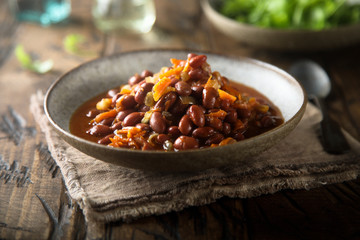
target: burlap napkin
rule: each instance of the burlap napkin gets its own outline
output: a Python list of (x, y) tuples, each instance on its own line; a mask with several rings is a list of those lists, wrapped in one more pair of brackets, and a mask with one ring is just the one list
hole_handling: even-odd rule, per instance
[(323, 151), (316, 132), (321, 115), (315, 107), (308, 105), (305, 115), (297, 128), (285, 139), (279, 144), (258, 156), (248, 160), (248, 164), (240, 166), (232, 166), (193, 173), (177, 174), (154, 173), (124, 168), (119, 166), (111, 165), (83, 154), (63, 141), (51, 127), (43, 111), (43, 95), (39, 93), (31, 97), (31, 110), (41, 129), (45, 134), (50, 152), (61, 170), (66, 186), (71, 196), (82, 208), (87, 221), (101, 223), (120, 220), (128, 221), (141, 217), (154, 214), (161, 214), (171, 211), (178, 211), (190, 206), (202, 205), (210, 203), (224, 196), (243, 198), (247, 198), (276, 192), (283, 189), (308, 189), (326, 184), (356, 179), (360, 172), (360, 143), (346, 134), (352, 148), (351, 152), (341, 155), (330, 155)]

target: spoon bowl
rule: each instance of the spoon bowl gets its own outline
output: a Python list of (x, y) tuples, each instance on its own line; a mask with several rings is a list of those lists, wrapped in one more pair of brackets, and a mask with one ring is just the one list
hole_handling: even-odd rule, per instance
[(318, 97), (325, 98), (328, 96), (331, 90), (331, 82), (329, 77), (325, 71), (318, 63), (308, 60), (302, 60), (297, 62), (291, 66), (290, 71), (302, 84), (309, 96), (313, 95)]
[(303, 60), (296, 62), (290, 67), (289, 72), (302, 84), (310, 99), (315, 101), (315, 103), (321, 110), (323, 118), (320, 124), (321, 128), (322, 138), (322, 143), (325, 151), (332, 154), (340, 154), (350, 149), (348, 142), (344, 136), (338, 123), (336, 122), (329, 116), (325, 102), (325, 99), (329, 94), (331, 90), (331, 82), (329, 77), (323, 68), (318, 64), (310, 60)]

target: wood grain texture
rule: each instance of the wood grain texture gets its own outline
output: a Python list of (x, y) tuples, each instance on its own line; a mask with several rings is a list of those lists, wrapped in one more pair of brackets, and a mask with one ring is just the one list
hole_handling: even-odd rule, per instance
[[(12, 118), (8, 105), (26, 121), (24, 129), (37, 129), (33, 136), (27, 132), (17, 144), (4, 131), (0, 131), (0, 239), (163, 239), (350, 239), (360, 239), (360, 180), (325, 186), (310, 190), (284, 191), (274, 194), (248, 199), (237, 199), (223, 198), (214, 203), (204, 206), (187, 208), (180, 212), (173, 212), (159, 216), (146, 217), (130, 223), (118, 222), (105, 225), (87, 226), (79, 206), (68, 198), (61, 176), (48, 153), (44, 137), (36, 125), (28, 109), (29, 96), (39, 90), (45, 91), (57, 77), (74, 67), (97, 56), (102, 56), (120, 52), (142, 49), (165, 48), (182, 48), (203, 51), (209, 51), (236, 56), (246, 56), (271, 63), (286, 70), (295, 60), (309, 57), (323, 65), (331, 77), (334, 88), (327, 101), (332, 115), (351, 135), (360, 140), (360, 72), (358, 57), (360, 53), (360, 45), (344, 49), (324, 52), (278, 52), (252, 48), (229, 38), (218, 32), (210, 25), (204, 17), (197, 1), (188, 0), (180, 1), (156, 0), (158, 19), (152, 32), (142, 37), (117, 34), (104, 34), (95, 29), (90, 16), (91, 1), (73, 1), (73, 11), (71, 19), (66, 25), (44, 28), (28, 23), (21, 23), (15, 35), (16, 43), (22, 43), (26, 50), (37, 55), (39, 59), (53, 59), (55, 63), (54, 70), (47, 75), (37, 75), (21, 69), (14, 55), (10, 55), (6, 62), (0, 69), (0, 115)], [(71, 33), (81, 33), (87, 38), (86, 46), (94, 52), (96, 56), (76, 56), (66, 53), (61, 45), (64, 37)], [(101, 236), (91, 235), (94, 229), (101, 230)], [(9, 176), (14, 177), (10, 182)]]

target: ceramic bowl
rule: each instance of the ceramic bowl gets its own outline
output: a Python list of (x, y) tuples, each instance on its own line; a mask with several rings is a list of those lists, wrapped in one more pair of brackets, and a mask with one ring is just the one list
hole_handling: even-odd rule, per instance
[(349, 46), (360, 42), (360, 24), (345, 26), (329, 29), (316, 31), (314, 30), (298, 30), (290, 29), (286, 30), (263, 28), (241, 23), (225, 16), (216, 11), (214, 7), (220, 0), (202, 0), (201, 3), (203, 11), (207, 18), (215, 28), (224, 34), (234, 39), (250, 46), (275, 50), (296, 51), (331, 50), (331, 49)]
[(136, 73), (141, 73), (144, 68), (157, 73), (162, 66), (171, 66), (170, 58), (186, 59), (188, 52), (180, 50), (149, 50), (124, 53), (98, 59), (84, 64), (70, 71), (58, 79), (50, 88), (47, 93), (44, 101), (46, 115), (51, 123), (64, 140), (79, 150), (89, 155), (106, 162), (130, 168), (165, 172), (194, 171), (240, 163), (247, 160), (251, 156), (258, 154), (274, 145), (292, 131), (300, 120), (305, 110), (306, 99), (303, 89), (296, 80), (284, 71), (270, 64), (247, 58), (235, 58), (209, 53), (205, 53), (213, 71), (219, 71), (222, 75), (256, 89), (269, 98), (281, 111), (285, 121), (282, 125), (261, 135), (232, 144), (220, 147), (174, 152), (132, 150), (105, 146), (82, 139), (71, 134), (69, 130), (69, 121), (74, 111), (85, 101), (116, 86), (126, 83), (129, 77)]

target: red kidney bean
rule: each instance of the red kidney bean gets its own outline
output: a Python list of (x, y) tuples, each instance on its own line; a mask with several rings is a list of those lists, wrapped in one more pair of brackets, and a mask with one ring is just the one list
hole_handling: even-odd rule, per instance
[(98, 124), (104, 125), (111, 126), (112, 122), (114, 121), (115, 117), (112, 117), (104, 119)]
[(143, 104), (139, 106), (139, 111), (142, 112), (146, 112), (150, 110), (150, 107), (144, 104)]
[(87, 117), (92, 118), (96, 117), (101, 111), (100, 111), (96, 109), (92, 109), (94, 110), (90, 110), (86, 115)]
[(232, 109), (227, 113), (227, 116), (225, 117), (225, 121), (231, 123), (235, 123), (237, 120), (237, 114), (236, 110)]
[(184, 81), (180, 81), (175, 84), (175, 86), (176, 92), (181, 96), (189, 96), (191, 94), (192, 90), (190, 85)]
[(98, 141), (99, 144), (107, 145), (111, 143), (110, 137), (111, 138), (112, 138), (116, 135), (112, 133), (113, 134), (110, 134), (99, 140)]
[(220, 111), (218, 110), (220, 109), (212, 108), (214, 109), (209, 109), (208, 110), (207, 109), (208, 113), (212, 113)]
[(145, 82), (140, 85), (140, 87), (136, 90), (135, 97), (135, 101), (140, 104), (143, 104), (147, 93), (152, 90), (152, 89), (154, 85), (153, 83), (147, 83)]
[(216, 133), (214, 129), (210, 127), (198, 127), (200, 128), (197, 128), (192, 132), (192, 136), (196, 138), (208, 138)]
[(199, 105), (198, 105), (200, 109), (201, 109), (204, 114), (206, 113), (206, 110), (203, 106)]
[(251, 111), (248, 109), (237, 109), (238, 116), (241, 118), (250, 118), (251, 116)]
[(112, 104), (115, 105), (117, 100), (124, 94), (116, 93), (118, 94), (115, 94), (112, 98)]
[(181, 133), (178, 126), (171, 126), (167, 129), (169, 130), (167, 131), (169, 135), (176, 137), (181, 135)]
[[(135, 102), (135, 97), (132, 95), (126, 94), (122, 96), (117, 100), (117, 106), (119, 102), (120, 104), (123, 108), (124, 109), (130, 109), (136, 106), (137, 104), (136, 100)], [(118, 105), (117, 107), (119, 107)]]
[(225, 111), (229, 111), (230, 109), (231, 104), (230, 100), (226, 99), (223, 99), (221, 102), (221, 109)]
[(269, 103), (265, 100), (260, 98), (256, 98), (256, 101), (260, 104), (265, 105), (269, 105)]
[(113, 89), (110, 89), (107, 93), (108, 96), (112, 98), (113, 97), (118, 93), (119, 93), (119, 89), (117, 88)]
[(188, 104), (182, 104), (181, 100), (178, 98), (172, 107), (170, 111), (172, 114), (177, 115), (183, 115), (186, 110), (186, 109), (188, 106)]
[(193, 123), (199, 127), (203, 127), (205, 124), (205, 116), (203, 110), (197, 105), (191, 105), (188, 110), (189, 116)]
[(114, 131), (122, 128), (122, 122), (117, 122), (113, 124), (110, 128)]
[(164, 133), (166, 129), (166, 121), (160, 112), (153, 112), (150, 118), (150, 126), (155, 132), (160, 133)]
[(150, 76), (153, 76), (153, 73), (152, 72), (148, 70), (144, 70), (141, 74), (141, 78), (143, 79)]
[(231, 127), (230, 123), (224, 122), (223, 124), (223, 128), (222, 133), (223, 131), (224, 135), (229, 135), (231, 132)]
[(261, 118), (260, 122), (262, 127), (266, 127), (265, 128), (273, 126), (275, 122), (273, 118), (270, 116), (265, 116)]
[(222, 131), (223, 126), (223, 122), (218, 118), (214, 117), (211, 117), (207, 119), (206, 124), (207, 125), (213, 128), (218, 131)]
[(128, 80), (128, 84), (132, 86), (136, 84), (137, 84), (143, 80), (143, 79), (140, 75), (136, 74), (135, 75), (129, 78)]
[(169, 136), (165, 134), (159, 134), (156, 138), (156, 142), (162, 145), (166, 140), (170, 140), (171, 139), (170, 136)]
[(199, 55), (192, 57), (189, 61), (189, 65), (193, 68), (199, 68), (202, 64), (206, 62), (207, 58), (206, 55)]
[(180, 132), (184, 135), (189, 135), (192, 130), (192, 122), (189, 116), (190, 115), (184, 115), (181, 119), (179, 123), (179, 128)]
[(166, 111), (173, 106), (177, 99), (177, 94), (174, 92), (170, 92), (160, 98), (155, 105), (154, 108), (159, 110), (160, 111)]
[(205, 72), (200, 68), (196, 68), (198, 69), (192, 69), (188, 72), (189, 80), (201, 80), (207, 77), (206, 72)]
[(117, 115), (116, 116), (116, 120), (119, 121), (123, 121), (127, 115), (128, 116), (131, 112), (132, 113), (136, 110), (132, 109), (126, 109), (128, 110), (119, 111)]
[[(205, 116), (207, 110), (200, 105), (197, 105), (200, 109)], [(191, 108), (189, 107), (186, 112), (186, 114), (190, 115), (189, 109)], [(209, 111), (210, 113), (210, 110)]]
[(232, 138), (233, 138), (238, 141), (240, 141), (246, 138), (244, 136), (241, 132), (238, 131), (234, 133), (232, 133)]
[(142, 150), (146, 150), (144, 151), (149, 150), (155, 150), (155, 147), (151, 144), (147, 142), (144, 142), (144, 145), (142, 146)]
[(192, 96), (193, 96), (199, 99), (202, 99), (202, 95), (204, 87), (203, 86), (199, 86), (193, 85), (195, 86), (191, 86), (192, 92)]
[(205, 141), (205, 145), (211, 146), (209, 145), (213, 144), (219, 144), (224, 138), (224, 136), (223, 135), (219, 133), (215, 133), (215, 134)]
[(198, 55), (194, 53), (188, 53), (187, 58), (189, 59), (194, 57)]
[(216, 102), (216, 98), (218, 95), (218, 91), (215, 89), (211, 87), (210, 87), (203, 89), (203, 95), (202, 102), (204, 107), (208, 109), (213, 109)]
[(139, 123), (134, 126), (136, 127), (142, 130), (142, 131), (146, 131), (146, 132), (150, 131), (150, 127), (149, 124), (143, 123)]
[(179, 136), (175, 141), (173, 145), (175, 150), (184, 150), (195, 149), (199, 148), (199, 144), (197, 140), (195, 138), (186, 136)]
[(177, 84), (180, 80), (174, 77), (170, 77), (171, 81), (169, 85), (169, 86), (174, 87), (176, 84), (176, 82)]
[(125, 117), (123, 121), (123, 125), (124, 127), (129, 126), (135, 126), (138, 122), (139, 124), (144, 116), (144, 113), (142, 112), (133, 112), (131, 113)]
[(109, 126), (103, 125), (98, 125), (100, 124), (93, 126), (92, 128), (87, 131), (87, 133), (94, 136), (101, 137), (109, 134), (113, 132), (113, 131)]
[(140, 90), (141, 87), (142, 89), (142, 85), (147, 82), (144, 80), (140, 80), (142, 81), (137, 84), (136, 85), (134, 88), (134, 92), (136, 92)]

